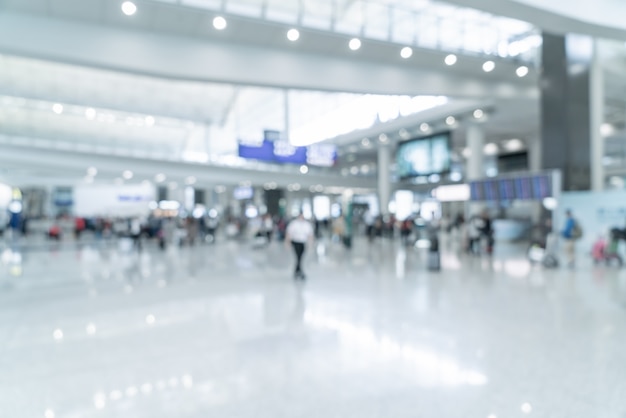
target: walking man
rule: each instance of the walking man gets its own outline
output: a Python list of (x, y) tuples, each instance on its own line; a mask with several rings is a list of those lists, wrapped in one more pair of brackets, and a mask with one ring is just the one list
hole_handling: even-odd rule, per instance
[(305, 279), (305, 275), (302, 269), (302, 259), (307, 242), (312, 241), (314, 234), (313, 228), (309, 222), (305, 220), (303, 215), (301, 212), (298, 217), (289, 223), (286, 232), (286, 244), (292, 246), (296, 256), (296, 265), (293, 278), (303, 280)]
[(574, 218), (570, 209), (566, 210), (566, 220), (563, 231), (562, 230), (562, 235), (565, 240), (565, 250), (567, 261), (568, 267), (575, 267), (575, 244), (576, 240), (582, 236), (582, 231), (578, 223)]

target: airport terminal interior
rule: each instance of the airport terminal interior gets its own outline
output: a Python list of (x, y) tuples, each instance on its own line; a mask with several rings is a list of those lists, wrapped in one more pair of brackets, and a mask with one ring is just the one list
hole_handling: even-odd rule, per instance
[(626, 409), (626, 153), (626, 3), (510, 0), (0, 0), (0, 418), (174, 417), (267, 418), (460, 418), (625, 418)]

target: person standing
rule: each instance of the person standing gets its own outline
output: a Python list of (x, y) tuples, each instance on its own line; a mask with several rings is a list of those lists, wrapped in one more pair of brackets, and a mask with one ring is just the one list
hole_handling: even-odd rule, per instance
[(569, 267), (575, 267), (575, 241), (581, 237), (582, 233), (580, 228), (577, 222), (574, 218), (570, 209), (566, 210), (566, 211), (566, 219), (564, 227), (562, 231), (562, 236), (565, 240), (565, 251), (567, 262)]
[(312, 241), (314, 234), (313, 228), (309, 222), (305, 220), (303, 215), (301, 212), (298, 217), (290, 222), (286, 230), (286, 235), (285, 239), (288, 246), (291, 245), (294, 251), (296, 258), (296, 264), (294, 272), (294, 278), (302, 280), (306, 277), (302, 269), (302, 258), (305, 251), (307, 242)]

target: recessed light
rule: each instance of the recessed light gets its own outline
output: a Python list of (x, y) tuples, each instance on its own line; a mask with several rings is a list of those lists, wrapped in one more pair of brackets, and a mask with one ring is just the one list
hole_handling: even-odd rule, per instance
[(369, 139), (370, 138), (363, 138), (361, 142), (361, 145), (364, 147), (369, 147), (371, 143)]
[(454, 116), (450, 116), (446, 118), (446, 124), (449, 126), (451, 126), (455, 124), (456, 122), (456, 118)]
[(155, 122), (155, 118), (152, 116), (149, 116), (145, 117), (145, 124), (148, 126), (154, 126)]
[(89, 167), (87, 170), (87, 175), (91, 177), (93, 177), (97, 175), (98, 171), (96, 167)]
[(354, 38), (349, 41), (349, 48), (354, 51), (359, 50), (362, 44), (359, 38)]
[(406, 59), (410, 58), (413, 54), (413, 52), (412, 48), (407, 46), (407, 47), (402, 48), (401, 52), (400, 54), (402, 58)]
[(303, 174), (307, 174), (309, 170), (308, 166), (305, 165), (301, 165), (299, 171)]
[(213, 20), (213, 25), (216, 30), (224, 30), (227, 26), (227, 22), (225, 18), (221, 16), (216, 16)]
[(137, 7), (133, 2), (129, 1), (125, 1), (122, 5), (121, 7), (122, 11), (125, 15), (130, 16), (134, 15), (137, 11)]
[(495, 68), (495, 62), (491, 61), (486, 61), (483, 65), (482, 67), (484, 72), (492, 72)]
[(166, 179), (166, 178), (165, 174), (161, 173), (155, 175), (155, 180), (157, 183), (161, 183), (165, 181)]
[(124, 179), (129, 180), (133, 178), (133, 172), (129, 170), (125, 170), (122, 175)]
[(510, 152), (519, 151), (523, 148), (524, 144), (520, 139), (515, 138), (507, 141), (504, 146), (507, 151), (512, 151)]
[(53, 105), (52, 109), (54, 113), (58, 114), (62, 114), (64, 109), (63, 105), (58, 103), (57, 103)]
[(85, 112), (85, 117), (89, 120), (94, 120), (97, 114), (96, 110), (92, 108), (88, 108)]
[(484, 153), (487, 155), (496, 155), (498, 152), (498, 146), (494, 143), (489, 143), (484, 145)]
[(430, 125), (427, 123), (422, 123), (420, 126), (420, 130), (423, 132), (428, 132), (430, 129)]
[(293, 42), (297, 41), (300, 37), (300, 33), (297, 29), (293, 28), (287, 32), (287, 36), (288, 40)]
[(481, 119), (484, 115), (484, 111), (480, 109), (476, 109), (473, 113), (474, 118), (477, 119)]
[(517, 76), (521, 78), (526, 76), (529, 72), (529, 68), (526, 66), (521, 66), (517, 68), (516, 71)]
[(457, 56), (453, 54), (448, 54), (450, 55), (447, 55), (444, 61), (446, 65), (451, 66), (457, 63)]
[(196, 177), (192, 176), (190, 176), (186, 178), (186, 184), (191, 185), (195, 184), (197, 181)]

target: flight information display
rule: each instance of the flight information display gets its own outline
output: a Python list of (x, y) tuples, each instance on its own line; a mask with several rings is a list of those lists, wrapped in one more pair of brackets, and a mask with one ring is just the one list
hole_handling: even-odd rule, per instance
[(470, 182), (470, 200), (475, 201), (501, 201), (524, 200), (541, 200), (552, 195), (552, 179), (550, 174), (533, 175), (521, 176), (513, 178), (504, 178), (483, 180)]

